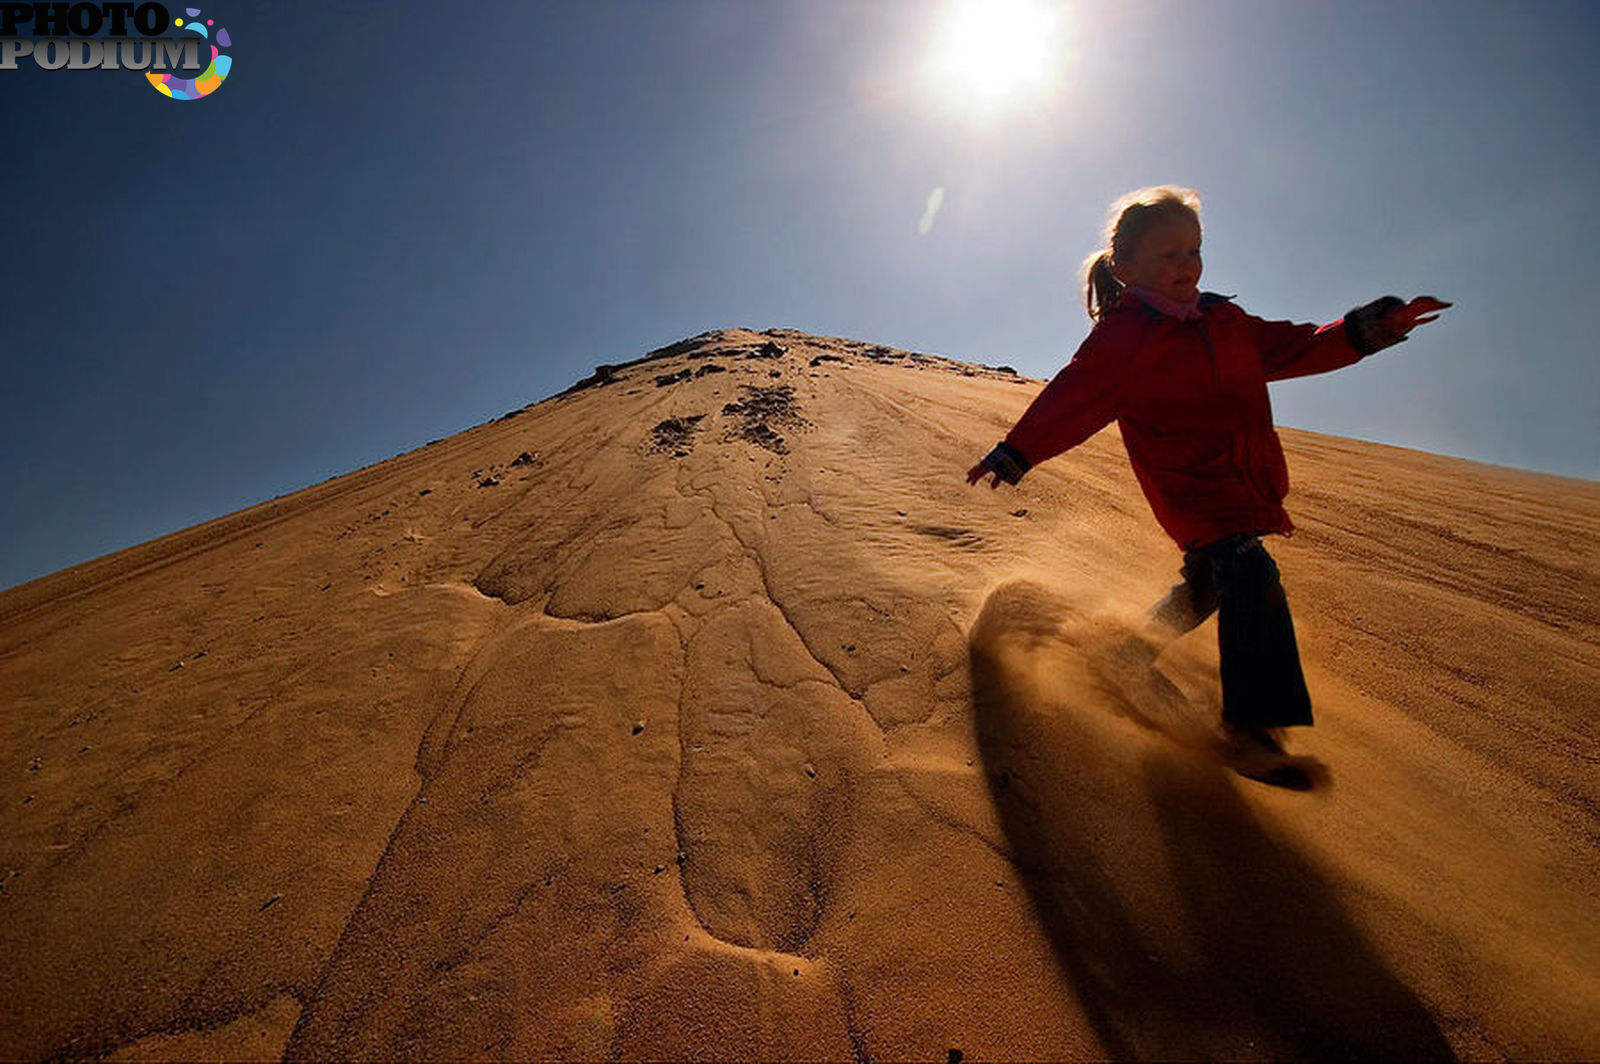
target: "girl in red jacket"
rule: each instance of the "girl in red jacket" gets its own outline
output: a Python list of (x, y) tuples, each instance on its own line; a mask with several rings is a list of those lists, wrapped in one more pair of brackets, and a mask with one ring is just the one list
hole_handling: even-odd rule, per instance
[[(1244, 312), (1225, 297), (1197, 289), (1202, 270), (1199, 196), (1190, 189), (1159, 187), (1130, 193), (1115, 204), (1105, 246), (1087, 262), (1086, 303), (1094, 327), (1069, 364), (1041, 392), (1006, 438), (967, 473), (969, 485), (992, 474), (991, 487), (1017, 483), (1030, 468), (1083, 442), (1116, 419), (1135, 475), (1158, 521), (1184, 551), (1181, 582), (1151, 611), (1144, 646), (1152, 661), (1162, 646), (1218, 612), (1223, 734), (1236, 765), (1273, 765), (1284, 757), (1279, 728), (1313, 723), (1285, 593), (1261, 536), (1293, 529), (1281, 502), (1289, 486), (1284, 456), (1272, 422), (1267, 382), (1338, 369), (1404, 339), (1412, 327), (1435, 319), (1448, 304), (1427, 295), (1407, 302), (1388, 295), (1321, 327), (1263, 320)], [(1271, 769), (1241, 772), (1270, 779)]]

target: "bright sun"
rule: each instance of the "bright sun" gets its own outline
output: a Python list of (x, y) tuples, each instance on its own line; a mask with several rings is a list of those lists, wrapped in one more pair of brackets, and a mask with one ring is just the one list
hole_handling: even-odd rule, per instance
[(1015, 98), (1036, 94), (1054, 79), (1059, 48), (1057, 39), (1061, 29), (1059, 4), (1048, 0), (952, 0), (936, 31), (923, 73), (931, 89), (951, 103), (975, 111), (986, 111)]

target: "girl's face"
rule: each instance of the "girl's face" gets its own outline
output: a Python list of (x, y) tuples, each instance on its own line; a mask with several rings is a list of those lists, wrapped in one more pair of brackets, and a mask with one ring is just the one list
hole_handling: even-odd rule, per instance
[(1201, 246), (1201, 229), (1197, 219), (1187, 214), (1174, 214), (1157, 220), (1142, 236), (1129, 260), (1113, 263), (1113, 273), (1122, 284), (1144, 286), (1178, 302), (1188, 302), (1198, 297), (1198, 284), (1202, 271)]

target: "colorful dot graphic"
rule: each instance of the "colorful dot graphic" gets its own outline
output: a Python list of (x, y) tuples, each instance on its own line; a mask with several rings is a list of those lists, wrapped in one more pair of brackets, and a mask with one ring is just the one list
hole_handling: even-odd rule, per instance
[[(208, 95), (221, 86), (231, 70), (232, 57), (219, 54), (218, 44), (223, 48), (231, 47), (231, 39), (226, 28), (218, 28), (215, 33), (215, 43), (211, 45), (212, 61), (199, 76), (192, 80), (185, 80), (171, 72), (146, 72), (146, 79), (161, 93), (175, 100), (196, 100)], [(174, 25), (188, 30), (210, 41), (211, 35), (207, 28), (214, 25), (214, 20), (208, 19), (202, 24), (197, 21), (201, 9), (185, 8), (188, 22), (181, 18), (174, 19)]]

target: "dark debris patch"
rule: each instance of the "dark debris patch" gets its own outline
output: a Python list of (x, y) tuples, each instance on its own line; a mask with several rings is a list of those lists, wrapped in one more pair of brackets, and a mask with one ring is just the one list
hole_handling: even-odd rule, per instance
[(702, 358), (718, 352), (717, 342), (722, 340), (725, 334), (723, 330), (713, 330), (653, 350), (636, 360), (618, 364), (598, 364), (593, 374), (577, 382), (559, 395), (564, 396), (588, 389), (613, 384), (623, 379), (619, 372), (637, 364), (684, 355), (693, 358)]
[[(776, 328), (761, 331), (761, 335), (770, 338), (755, 345), (742, 337), (735, 340), (728, 330), (713, 330), (655, 349), (638, 359), (620, 364), (599, 364), (592, 375), (577, 382), (559, 395), (564, 397), (576, 392), (634, 378), (621, 376), (621, 371), (643, 363), (680, 356), (693, 360), (700, 360), (716, 357), (726, 360), (776, 359), (791, 352), (793, 344), (860, 356), (873, 363), (919, 369), (941, 369), (948, 372), (963, 373), (970, 365), (952, 360), (844, 338), (815, 336), (793, 329)], [(1030, 383), (1012, 367), (971, 366), (967, 376), (981, 375), (1018, 383)], [(657, 378), (658, 387), (684, 379), (680, 372)], [(820, 357), (825, 362), (837, 359), (837, 355)], [(705, 372), (727, 371), (714, 369), (704, 367)]]
[(617, 378), (616, 373), (621, 367), (617, 365), (601, 363), (597, 366), (593, 374), (576, 382), (561, 394), (566, 395), (578, 392), (586, 389), (608, 385), (616, 382)]
[(788, 350), (785, 346), (769, 340), (756, 348), (745, 351), (744, 359), (773, 359), (781, 357)]
[(648, 361), (669, 358), (679, 355), (703, 356), (704, 353), (697, 350), (722, 339), (726, 333), (722, 330), (711, 330), (650, 351), (640, 361)]
[(686, 368), (675, 373), (656, 376), (653, 381), (658, 388), (672, 385), (690, 379), (693, 375), (693, 371)]
[(720, 364), (713, 364), (700, 365), (694, 372), (694, 377), (699, 378), (711, 373), (716, 373), (727, 372), (727, 367)]
[(744, 424), (732, 434), (736, 437), (745, 439), (777, 454), (788, 454), (787, 444), (782, 435), (773, 430), (765, 423), (757, 422)]
[(701, 414), (687, 417), (666, 419), (658, 423), (652, 430), (653, 445), (651, 449), (652, 453), (670, 452), (675, 457), (685, 457), (692, 449), (694, 436), (698, 429), (698, 423), (706, 416)]
[(724, 404), (722, 414), (739, 418), (739, 424), (729, 429), (725, 439), (744, 439), (777, 454), (788, 453), (787, 443), (776, 428), (798, 430), (807, 427), (810, 423), (800, 415), (800, 408), (794, 397), (794, 388), (788, 385), (765, 387), (743, 385), (744, 401)]

